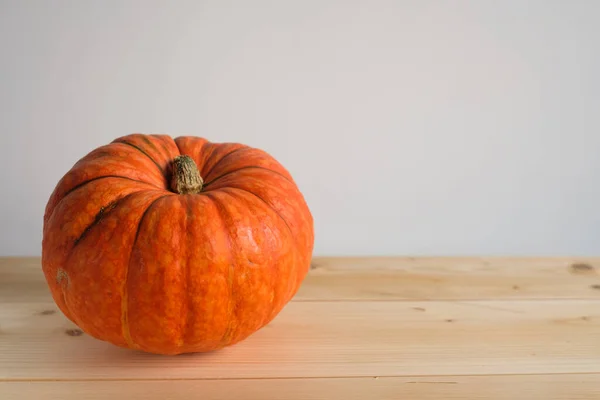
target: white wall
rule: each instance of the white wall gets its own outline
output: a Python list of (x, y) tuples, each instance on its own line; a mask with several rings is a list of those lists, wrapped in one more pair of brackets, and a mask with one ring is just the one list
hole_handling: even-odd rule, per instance
[(600, 69), (600, 1), (503, 0), (441, 1), (116, 1), (0, 0), (0, 144), (1, 148), (0, 249), (1, 255), (39, 255), (43, 209), (55, 184), (80, 156), (116, 137), (133, 132), (200, 135), (214, 141), (240, 141), (269, 151), (291, 171), (307, 198), (315, 218), (317, 255), (410, 254), (597, 255), (600, 251)]

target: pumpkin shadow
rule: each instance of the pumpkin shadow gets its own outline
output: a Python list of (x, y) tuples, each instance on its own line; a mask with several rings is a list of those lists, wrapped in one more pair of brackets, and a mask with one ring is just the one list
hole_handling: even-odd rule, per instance
[(222, 352), (224, 349), (202, 352), (195, 352), (176, 354), (158, 354), (136, 349), (132, 349), (116, 346), (107, 342), (102, 342), (102, 348), (100, 350), (104, 359), (108, 361), (112, 360), (116, 362), (130, 360), (128, 361), (144, 360), (144, 362), (153, 361), (162, 361), (164, 360), (175, 361), (179, 359), (198, 359), (211, 357), (218, 353)]

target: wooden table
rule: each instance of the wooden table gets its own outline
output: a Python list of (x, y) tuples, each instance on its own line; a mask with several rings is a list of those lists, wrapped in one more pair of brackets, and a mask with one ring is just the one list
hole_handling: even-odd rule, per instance
[(361, 399), (534, 399), (555, 400), (600, 399), (600, 259), (538, 258), (315, 258), (312, 270), (297, 296), (271, 324), (240, 344), (216, 353), (164, 357), (124, 350), (88, 337), (64, 318), (50, 298), (37, 258), (0, 258), (0, 399), (214, 399)]

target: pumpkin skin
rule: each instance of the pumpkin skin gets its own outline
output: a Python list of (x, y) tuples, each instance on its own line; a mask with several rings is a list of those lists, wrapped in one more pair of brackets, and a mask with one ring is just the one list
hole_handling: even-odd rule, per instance
[[(212, 351), (242, 341), (273, 320), (296, 293), (309, 269), (314, 239), (313, 218), (304, 198), (288, 171), (265, 151), (237, 143), (212, 143), (203, 138), (189, 136), (173, 138), (166, 135), (133, 134), (118, 138), (109, 144), (95, 149), (77, 162), (58, 183), (48, 201), (44, 216), (42, 247), (42, 268), (54, 300), (65, 316), (91, 336), (118, 346), (158, 354), (175, 354)], [(194, 161), (204, 182), (201, 193), (180, 194), (171, 190), (170, 181), (174, 173), (173, 162), (179, 155), (187, 155)]]

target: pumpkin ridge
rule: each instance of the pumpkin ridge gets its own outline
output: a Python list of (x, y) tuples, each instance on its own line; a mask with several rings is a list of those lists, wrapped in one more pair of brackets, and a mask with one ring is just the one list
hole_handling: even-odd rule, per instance
[(130, 146), (134, 148), (143, 154), (153, 162), (161, 172), (164, 177), (166, 173), (166, 172), (164, 168), (152, 157), (146, 152), (138, 146), (129, 142), (125, 140), (117, 140), (112, 143), (119, 143), (124, 144)]
[[(161, 150), (166, 150), (166, 148), (162, 142), (160, 135), (142, 135), (140, 138), (146, 143), (150, 146), (158, 153), (162, 153), (162, 154), (166, 160), (168, 160), (173, 157), (171, 155), (168, 151), (163, 151)], [(161, 142), (162, 146), (160, 146), (160, 150), (159, 152), (159, 147), (155, 144), (153, 140), (149, 139), (152, 138)], [(160, 169), (163, 170), (163, 174), (165, 170), (162, 168)]]
[[(267, 205), (267, 207), (273, 211), (285, 224), (290, 234), (293, 246), (295, 256), (299, 255), (298, 254), (298, 244), (295, 236), (291, 228), (283, 216), (273, 207), (265, 200), (260, 196), (246, 189), (241, 188), (237, 187), (229, 186), (223, 189), (236, 189), (240, 191), (246, 192), (252, 195), (260, 200)], [(268, 322), (272, 316), (274, 310), (277, 305), (277, 303), (274, 298), (273, 304), (273, 308), (271, 311), (271, 316), (267, 318)]]
[(83, 231), (79, 237), (75, 239), (73, 247), (69, 250), (72, 252), (73, 250), (89, 233), (90, 230), (100, 223), (103, 218), (108, 215), (121, 203), (134, 195), (139, 193), (144, 190), (132, 192), (124, 196), (118, 198), (101, 207), (97, 213), (94, 219)]
[[(209, 179), (207, 178), (211, 175), (210, 174), (215, 168), (217, 166), (224, 160), (228, 157), (237, 152), (244, 149), (248, 149), (250, 148), (246, 146), (242, 146), (235, 149), (226, 154), (213, 165), (205, 175), (204, 173), (204, 179)], [(214, 150), (213, 152), (211, 155), (214, 155)], [(208, 163), (209, 159), (205, 162)]]
[[(152, 135), (151, 137), (155, 139), (157, 143), (154, 144), (154, 147), (158, 149), (159, 148), (161, 149), (163, 154), (167, 160), (171, 159), (173, 156), (167, 146), (165, 142), (165, 140), (169, 140), (175, 143), (173, 139), (169, 136), (159, 135)], [(176, 145), (174, 146), (178, 149), (178, 153), (180, 153), (179, 150)]]
[(121, 295), (121, 315), (122, 335), (128, 346), (135, 348), (137, 348), (131, 337), (128, 316), (129, 303), (128, 300), (128, 287), (130, 266), (133, 253), (135, 250), (136, 244), (138, 240), (140, 230), (146, 216), (152, 207), (161, 199), (174, 195), (174, 194), (168, 194), (162, 195), (151, 201), (150, 203), (144, 211), (141, 216), (137, 226), (128, 262), (126, 267), (127, 269), (124, 274), (125, 278), (122, 286)]
[[(260, 200), (266, 205), (268, 209), (272, 210), (286, 225), (291, 236), (293, 253), (297, 258), (298, 253), (298, 249), (296, 240), (290, 227), (286, 220), (282, 217), (280, 213), (276, 210), (266, 201), (261, 197), (256, 194), (245, 189), (234, 187), (227, 187), (223, 189), (238, 189), (239, 191), (246, 192), (252, 195)], [(278, 306), (280, 300), (279, 297), (284, 297), (282, 296), (277, 297), (276, 294), (275, 283), (273, 286), (273, 297), (272, 306), (270, 311), (261, 325), (263, 326), (269, 323), (273, 318)], [(222, 190), (226, 193), (235, 198), (240, 199), (240, 196), (235, 196), (227, 190)]]
[(112, 201), (105, 206), (101, 206), (94, 219), (83, 231), (79, 237), (75, 239), (74, 243), (73, 248), (77, 246), (80, 241), (84, 239), (91, 229), (99, 223), (100, 223), (104, 216), (108, 214), (114, 210), (120, 202), (126, 198), (131, 196), (134, 192), (127, 195)]
[[(200, 149), (198, 152), (198, 156), (203, 153), (208, 155), (204, 158), (202, 164), (198, 164), (201, 174), (201, 176), (203, 171), (202, 171), (208, 164), (212, 159), (218, 147), (217, 145), (208, 141), (206, 143), (202, 144)], [(201, 160), (200, 157), (197, 157), (198, 160)], [(205, 177), (206, 175), (207, 174), (203, 174)]]
[[(166, 143), (163, 142), (165, 141), (161, 141), (160, 144), (161, 150), (162, 148), (167, 155), (167, 159), (173, 158), (172, 157), (166, 144)], [(177, 146), (178, 155), (181, 155), (181, 152), (180, 152), (178, 147)]]
[(68, 190), (59, 197), (50, 211), (45, 212), (45, 219), (49, 221), (52, 217), (56, 209), (58, 209), (61, 202), (67, 198), (71, 194), (77, 190), (85, 186), (89, 183), (102, 179), (107, 178), (114, 178), (123, 179), (138, 183), (145, 184), (149, 185), (159, 190), (164, 190), (164, 188), (158, 186), (151, 183), (127, 177), (120, 175), (105, 175), (93, 178), (92, 178), (78, 184)]
[[(234, 315), (235, 301), (235, 297), (233, 291), (233, 282), (234, 264), (233, 266), (234, 256), (232, 250), (231, 242), (232, 242), (230, 235), (226, 235), (228, 239), (230, 252), (229, 257), (230, 261), (229, 270), (227, 281), (229, 288), (230, 296), (230, 300), (228, 310), (228, 316), (227, 328), (224, 333), (220, 341), (221, 346), (226, 346), (228, 340), (232, 333), (232, 326)], [(220, 201), (209, 193), (205, 193), (206, 197), (210, 199), (214, 204), (217, 210), (217, 216), (224, 222), (223, 214), (225, 210)], [(224, 224), (226, 227), (227, 225), (225, 222)]]
[(273, 207), (265, 200), (262, 197), (251, 191), (243, 188), (232, 186), (226, 186), (228, 187), (222, 189), (236, 189), (245, 192), (249, 193), (257, 198), (263, 202), (278, 215), (280, 219), (284, 222), (288, 229), (291, 235), (292, 239), (295, 243), (295, 237), (291, 228), (288, 223), (278, 211)]
[(59, 202), (73, 192), (78, 189), (94, 181), (107, 178), (113, 178), (124, 179), (143, 184), (146, 184), (158, 189), (163, 190), (164, 188), (158, 186), (152, 183), (136, 179), (135, 179), (120, 175), (104, 175), (100, 176), (86, 180), (78, 184), (70, 189), (64, 193)]
[(249, 169), (259, 169), (277, 174), (286, 180), (291, 183), (293, 183), (293, 182), (289, 180), (290, 179), (281, 173), (272, 169), (261, 166), (245, 166), (223, 174), (213, 179), (209, 182), (203, 185), (205, 188), (211, 184), (212, 184), (226, 176), (237, 172), (242, 170)]
[[(64, 268), (65, 268), (70, 265), (71, 258), (74, 252), (76, 245), (83, 239), (83, 235), (88, 233), (92, 226), (87, 226), (84, 230), (82, 234), (75, 240), (73, 246), (71, 246), (63, 263), (63, 268), (61, 268), (67, 276), (68, 280), (68, 272)], [(63, 299), (63, 303), (67, 309), (70, 315), (69, 317), (74, 323), (78, 323), (76, 319), (73, 318), (77, 315), (72, 313), (72, 311), (66, 299), (64, 288), (62, 286), (61, 291)], [(113, 211), (117, 204), (132, 196), (141, 192), (142, 191), (137, 191), (128, 194), (110, 202), (109, 204), (115, 204), (109, 211)], [(100, 222), (101, 218), (96, 222), (97, 215), (94, 221), (89, 225), (94, 225)], [(103, 213), (102, 217), (104, 217), (107, 213)]]

